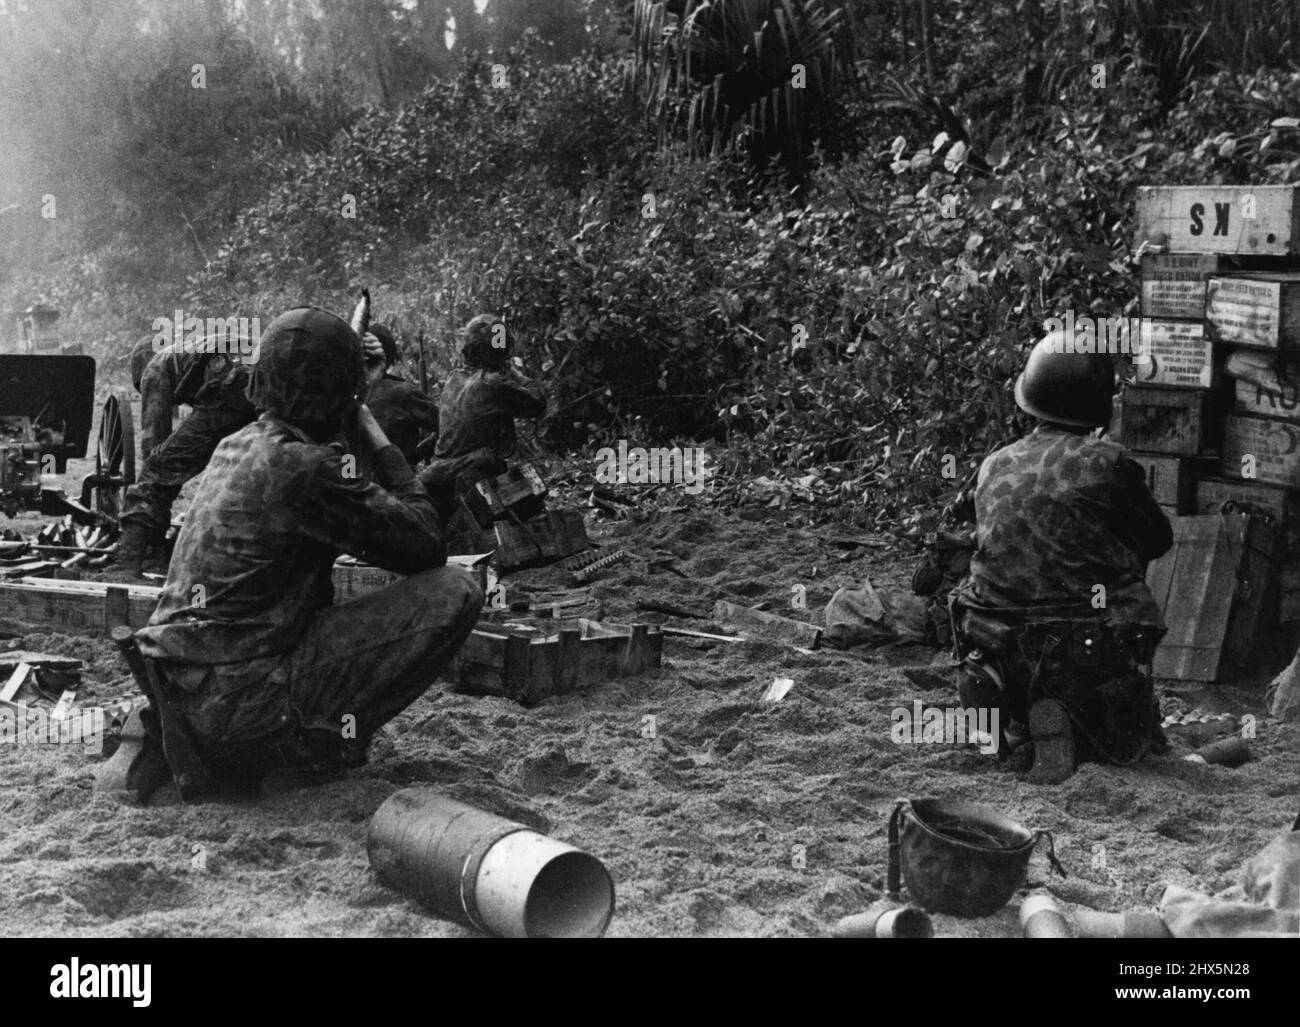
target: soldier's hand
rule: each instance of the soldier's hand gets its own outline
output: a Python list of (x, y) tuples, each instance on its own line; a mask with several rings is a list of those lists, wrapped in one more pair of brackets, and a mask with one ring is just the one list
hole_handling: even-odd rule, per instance
[(375, 451), (382, 449), (390, 444), (389, 440), (381, 427), (366, 404), (357, 404), (355, 419), (358, 436), (362, 439)]
[(374, 335), (370, 333), (366, 333), (363, 338), (363, 345), (364, 359), (368, 365), (371, 361), (377, 360), (381, 362), (385, 361), (384, 351), (380, 340)]
[(368, 332), (363, 339), (363, 346), (366, 382), (368, 386), (372, 385), (377, 381), (382, 378), (387, 369), (387, 365), (382, 345), (379, 339)]

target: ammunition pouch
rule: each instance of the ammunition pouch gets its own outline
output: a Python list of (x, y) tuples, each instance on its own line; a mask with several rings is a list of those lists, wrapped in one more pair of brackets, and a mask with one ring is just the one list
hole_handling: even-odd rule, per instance
[(1164, 632), (1152, 626), (1114, 623), (1083, 615), (1043, 616), (1039, 611), (972, 609), (954, 598), (950, 611), (953, 620), (955, 653), (965, 669), (958, 691), (968, 705), (1000, 704), (1012, 719), (1026, 720), (1031, 703), (1046, 696), (1064, 704), (1076, 728), (1080, 759), (1095, 759), (1123, 765), (1143, 754), (1159, 723), (1158, 708), (1145, 668)]
[(1034, 666), (1043, 661), (1107, 673), (1123, 673), (1138, 665), (1149, 664), (1163, 632), (1152, 626), (1114, 623), (1084, 616), (1042, 616), (1024, 609), (996, 610), (973, 608), (955, 598), (950, 607), (956, 657), (964, 660), (977, 650), (990, 657), (1018, 655)]
[(1063, 664), (1066, 668), (1092, 670), (1104, 675), (1121, 675), (1150, 662), (1161, 633), (1153, 628), (1139, 625), (1117, 624), (1097, 620), (1068, 619), (1028, 623), (1024, 626), (1019, 639), (1021, 653), (1031, 665), (1036, 665), (1042, 660), (1044, 667)]
[(967, 608), (961, 620), (959, 630), (963, 645), (966, 649), (977, 648), (991, 654), (1000, 654), (1009, 651), (1014, 640), (1015, 630), (1011, 625), (987, 613)]

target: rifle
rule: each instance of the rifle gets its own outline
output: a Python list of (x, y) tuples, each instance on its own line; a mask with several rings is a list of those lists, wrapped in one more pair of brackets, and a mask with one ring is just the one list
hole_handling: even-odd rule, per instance
[(426, 358), (424, 342), (424, 333), (422, 329), (418, 333), (418, 365), (421, 391), (427, 396), (428, 394), (428, 380)]

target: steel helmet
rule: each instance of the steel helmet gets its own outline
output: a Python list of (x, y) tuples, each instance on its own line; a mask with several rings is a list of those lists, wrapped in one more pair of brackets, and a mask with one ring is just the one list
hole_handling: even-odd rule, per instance
[(462, 333), (461, 359), (467, 364), (473, 367), (493, 370), (505, 367), (510, 341), (501, 318), (495, 314), (485, 313), (476, 316), (468, 322)]
[(1015, 386), (1016, 403), (1021, 409), (1039, 419), (1075, 427), (1103, 427), (1111, 421), (1115, 376), (1113, 363), (1107, 354), (1076, 352), (1073, 342), (1064, 331), (1052, 331), (1035, 345)]
[(262, 335), (248, 390), (248, 397), (257, 408), (292, 422), (328, 423), (339, 419), (354, 400), (363, 383), (363, 349), (356, 334), (343, 318), (317, 307), (297, 307), (276, 318)]
[(888, 827), (889, 859), (887, 883), (891, 895), (898, 894), (901, 882), (905, 882), (911, 898), (926, 911), (966, 918), (989, 916), (1005, 906), (1025, 878), (1031, 854), (1040, 838), (1047, 837), (1050, 867), (1065, 877), (1065, 872), (1056, 858), (1050, 832), (1031, 830), (985, 806), (966, 802), (931, 798), (897, 801)]
[(129, 356), (129, 371), (133, 387), (138, 393), (141, 388), (142, 379), (145, 370), (155, 354), (155, 336), (151, 334), (142, 337), (134, 345)]

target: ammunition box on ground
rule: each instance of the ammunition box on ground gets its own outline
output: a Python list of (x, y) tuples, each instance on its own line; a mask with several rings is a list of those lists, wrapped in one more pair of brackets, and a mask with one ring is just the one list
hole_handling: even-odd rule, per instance
[(542, 513), (548, 489), (540, 475), (530, 464), (520, 464), (501, 475), (478, 482), (464, 497), (472, 515), (481, 527), (488, 528), (496, 521), (514, 518), (525, 520)]
[(663, 635), (658, 627), (644, 624), (618, 625), (579, 620), (562, 622), (560, 628), (537, 632), (504, 625), (482, 624), (474, 630), (456, 657), (453, 677), (461, 691), (507, 697), (525, 704), (599, 684), (612, 678), (636, 675), (661, 666)]
[(492, 564), (502, 570), (550, 563), (590, 548), (581, 512), (573, 509), (551, 510), (521, 526), (500, 520), (489, 530), (451, 537), (448, 541), (448, 553), (477, 553), (493, 551)]

